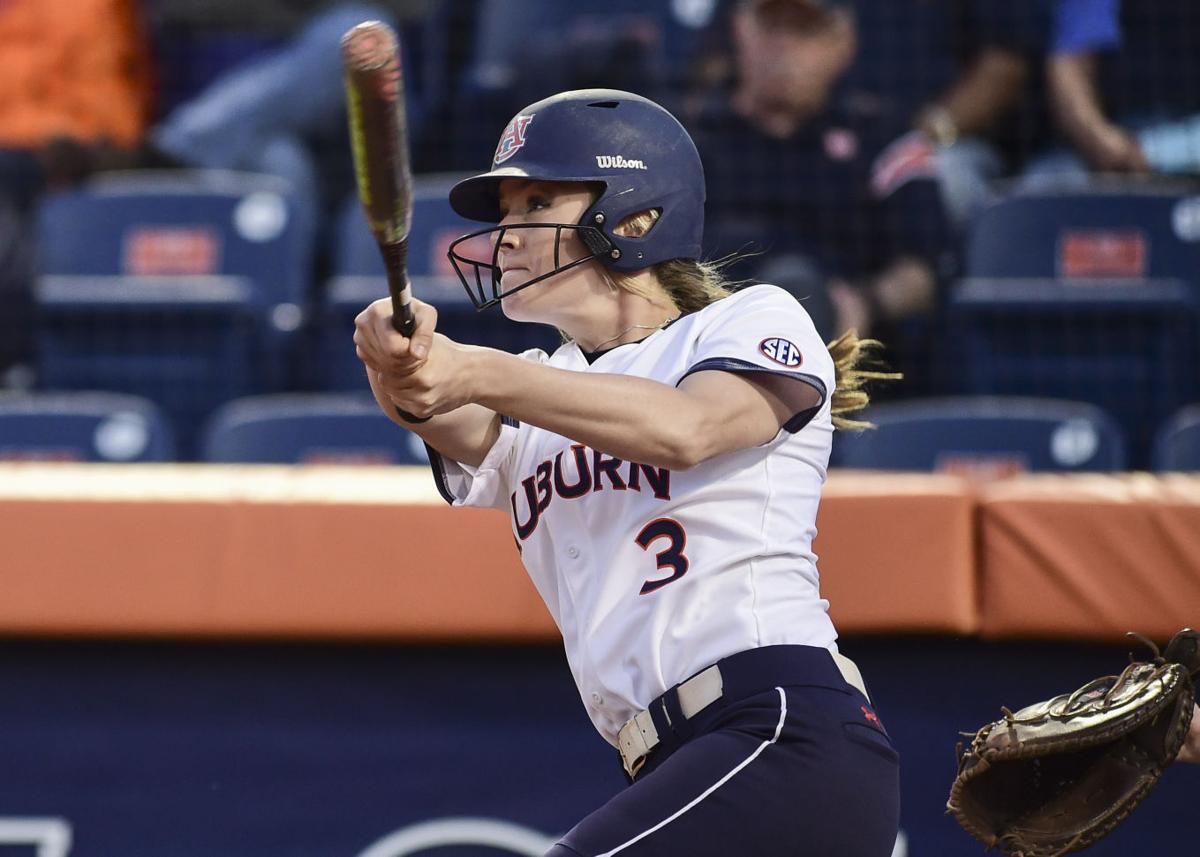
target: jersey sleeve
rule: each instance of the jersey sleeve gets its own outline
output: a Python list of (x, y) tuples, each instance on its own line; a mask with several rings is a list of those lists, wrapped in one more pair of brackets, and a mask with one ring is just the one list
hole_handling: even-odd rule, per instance
[(439, 492), (446, 501), (454, 506), (472, 506), (504, 509), (508, 494), (509, 466), (515, 447), (519, 426), (516, 422), (502, 417), (500, 435), (487, 453), (483, 461), (477, 466), (468, 465), (443, 456), (427, 444), (430, 464)]
[(819, 393), (821, 399), (815, 407), (798, 412), (782, 426), (790, 434), (799, 431), (825, 406), (834, 389), (834, 369), (832, 360), (812, 321), (802, 306), (791, 294), (774, 285), (758, 285), (747, 288), (711, 307), (716, 310), (697, 333), (691, 361), (679, 382), (698, 371), (718, 370), (739, 373), (765, 373), (794, 379), (811, 387)]
[[(510, 491), (511, 469), (520, 434), (520, 422), (502, 415), (499, 435), (478, 466), (468, 465), (443, 456), (426, 443), (430, 464), (438, 491), (444, 499), (453, 506), (489, 507), (506, 510)], [(534, 349), (519, 355), (524, 359), (545, 363), (547, 355), (539, 349)]]

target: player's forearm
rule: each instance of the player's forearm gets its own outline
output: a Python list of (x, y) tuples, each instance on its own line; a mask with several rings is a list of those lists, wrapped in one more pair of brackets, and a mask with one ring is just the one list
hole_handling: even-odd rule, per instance
[(679, 389), (656, 381), (624, 375), (574, 372), (538, 364), (490, 349), (478, 349), (474, 352), (476, 385), (475, 401), (509, 417), (547, 429), (610, 455), (654, 466), (682, 469), (695, 465), (705, 454), (702, 442), (712, 415)]
[(1052, 113), (1058, 125), (1075, 146), (1086, 153), (1093, 151), (1097, 146), (1096, 140), (1099, 133), (1110, 124), (1104, 113), (1095, 83), (1096, 61), (1094, 56), (1088, 54), (1051, 56), (1047, 64), (1047, 79)]
[(488, 451), (496, 441), (499, 433), (499, 419), (494, 411), (477, 404), (468, 404), (447, 413), (434, 416), (425, 422), (411, 423), (399, 417), (395, 403), (380, 389), (373, 371), (368, 368), (367, 373), (372, 392), (381, 409), (393, 422), (417, 434), (427, 443), (442, 455), (455, 461), (474, 466), (481, 464)]
[(990, 130), (1004, 113), (1014, 104), (1028, 76), (1028, 64), (1019, 54), (998, 48), (990, 48), (983, 51), (964, 76), (938, 100), (938, 105), (947, 112), (952, 119), (960, 135), (978, 134)]

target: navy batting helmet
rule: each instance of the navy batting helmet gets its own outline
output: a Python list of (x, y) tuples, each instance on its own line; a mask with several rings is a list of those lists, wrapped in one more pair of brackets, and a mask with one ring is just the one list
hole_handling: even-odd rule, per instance
[[(510, 121), (500, 138), (490, 172), (463, 180), (454, 186), (449, 197), (452, 207), (465, 218), (495, 223), (500, 221), (499, 184), (506, 178), (593, 183), (602, 190), (577, 224), (521, 224), (482, 230), (458, 239), (450, 247), (449, 257), (477, 308), (495, 304), (504, 296), (594, 258), (616, 271), (636, 271), (667, 260), (700, 258), (705, 194), (704, 175), (698, 152), (686, 130), (668, 111), (644, 97), (617, 90), (593, 89), (564, 92), (525, 107)], [(556, 228), (555, 269), (501, 293), (497, 254), (505, 230), (519, 228)], [(591, 254), (566, 265), (558, 265), (558, 245), (563, 229), (575, 229)], [(635, 237), (618, 235), (612, 230), (627, 216), (654, 209), (660, 214), (648, 233)], [(478, 236), (496, 232), (490, 261), (464, 257), (459, 247)], [(474, 284), (470, 283), (463, 266), (472, 266)]]

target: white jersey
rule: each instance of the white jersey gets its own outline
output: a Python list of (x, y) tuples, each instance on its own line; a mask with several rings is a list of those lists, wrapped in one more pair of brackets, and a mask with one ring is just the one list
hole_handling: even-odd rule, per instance
[(758, 284), (681, 318), (642, 340), (605, 351), (591, 365), (575, 343), (563, 344), (551, 357), (538, 350), (522, 355), (555, 367), (579, 372), (627, 374), (674, 386), (692, 372), (712, 369), (780, 374), (811, 385), (822, 395), (819, 408), (798, 414), (767, 444), (716, 456), (688, 470), (675, 471), (622, 460), (537, 427), (505, 420), (500, 436), (478, 468), (432, 456), (441, 492), (455, 505), (497, 507), (508, 513), (525, 566), (562, 633), (567, 657), (583, 701), (597, 729), (614, 746), (621, 725), (668, 688), (729, 654), (765, 645), (800, 644), (836, 649), (834, 628), (820, 593), (812, 543), (819, 498), (831, 448), (830, 400), (834, 387), (834, 363), (806, 312), (790, 294), (774, 286)]

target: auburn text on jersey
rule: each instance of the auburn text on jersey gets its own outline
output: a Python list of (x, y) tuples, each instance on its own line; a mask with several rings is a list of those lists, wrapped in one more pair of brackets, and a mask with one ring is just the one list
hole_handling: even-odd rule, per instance
[[(516, 533), (521, 540), (528, 539), (536, 529), (542, 515), (555, 497), (571, 500), (605, 490), (642, 492), (643, 486), (659, 500), (670, 500), (670, 470), (623, 460), (579, 444), (572, 444), (569, 450), (560, 451), (552, 461), (548, 459), (538, 464), (533, 473), (520, 481), (521, 488), (510, 496)], [(519, 509), (518, 494), (524, 494), (524, 499)], [(569, 459), (564, 466), (564, 455)]]

